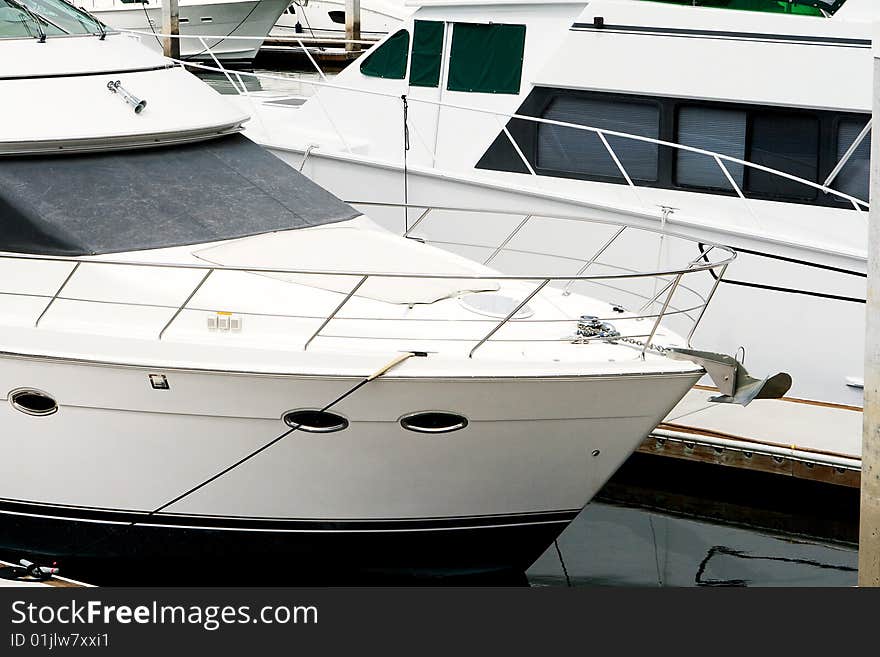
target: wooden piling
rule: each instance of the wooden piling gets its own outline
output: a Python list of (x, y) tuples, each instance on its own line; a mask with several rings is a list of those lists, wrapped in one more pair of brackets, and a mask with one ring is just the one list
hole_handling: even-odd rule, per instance
[(345, 0), (345, 6), (346, 44), (346, 51), (351, 52), (361, 51), (361, 44), (357, 43), (351, 43), (351, 41), (359, 41), (361, 38), (361, 19), (360, 0)]
[(179, 9), (178, 0), (162, 0), (162, 26), (161, 31), (163, 35), (162, 40), (163, 50), (164, 56), (174, 59), (180, 59), (180, 39), (178, 38), (179, 32)]
[[(875, 134), (872, 141), (871, 176), (871, 203), (868, 234), (868, 266), (864, 387), (864, 418), (863, 433), (858, 575), (859, 586), (870, 587), (880, 587), (880, 138)], [(878, 31), (875, 27), (873, 106), (873, 126), (880, 126), (880, 44), (876, 38)]]

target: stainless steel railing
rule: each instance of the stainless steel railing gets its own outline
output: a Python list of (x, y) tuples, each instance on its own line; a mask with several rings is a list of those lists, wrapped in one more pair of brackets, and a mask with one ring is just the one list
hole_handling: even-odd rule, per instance
[[(461, 272), (419, 274), (390, 271), (357, 271), (228, 266), (214, 264), (153, 262), (90, 256), (84, 257), (46, 256), (0, 253), (0, 262), (27, 263), (69, 263), (70, 269), (61, 273), (61, 282), (49, 295), (1, 287), (0, 296), (42, 297), (47, 300), (34, 325), (37, 329), (58, 301), (166, 308), (171, 312), (155, 336), (161, 341), (184, 312), (216, 312), (218, 308), (206, 308), (198, 296), (215, 274), (222, 272), (285, 276), (284, 283), (322, 288), (329, 294), (339, 295), (339, 302), (326, 314), (311, 314), (280, 309), (277, 313), (258, 313), (275, 317), (314, 320), (317, 328), (304, 333), (303, 350), (307, 350), (317, 337), (357, 338), (363, 335), (328, 334), (327, 329), (334, 322), (380, 322), (383, 331), (392, 321), (398, 327), (414, 321), (416, 325), (434, 322), (458, 323), (483, 331), (462, 337), (426, 337), (424, 333), (408, 334), (400, 339), (440, 340), (446, 342), (470, 341), (469, 358), (488, 342), (570, 342), (577, 315), (554, 318), (520, 318), (516, 315), (549, 285), (558, 288), (563, 296), (569, 295), (574, 284), (585, 288), (578, 291), (625, 295), (635, 305), (642, 303), (638, 310), (598, 318), (632, 327), (646, 319), (651, 327), (621, 334), (615, 339), (628, 341), (639, 347), (642, 355), (650, 348), (663, 320), (681, 319), (685, 324), (689, 343), (735, 254), (727, 247), (703, 243), (675, 233), (571, 216), (527, 213), (521, 217), (511, 217), (518, 229), (507, 233), (498, 244), (460, 244), (488, 249), (494, 259), (503, 254), (525, 254), (547, 258), (557, 264), (577, 265), (576, 271), (562, 274), (510, 274), (491, 271), (472, 274)], [(385, 315), (341, 315), (355, 296), (372, 280), (406, 281), (415, 286), (438, 280), (462, 282), (462, 291), (504, 284), (522, 294), (513, 310), (501, 318), (400, 317), (391, 312)], [(190, 287), (174, 293), (184, 300), (178, 304), (144, 303), (114, 299), (112, 293), (101, 299), (99, 291), (78, 297), (65, 292), (84, 271), (110, 267), (141, 267), (146, 277), (151, 272), (195, 270), (201, 274)], [(545, 220), (571, 221), (573, 227), (599, 230), (600, 249), (585, 247), (585, 259), (515, 247), (515, 237), (526, 222)], [(625, 237), (635, 235), (643, 247), (645, 237), (661, 239), (696, 255), (683, 266), (649, 271), (641, 271), (600, 258), (616, 247), (629, 258), (634, 254)], [(425, 227), (435, 213), (465, 212), (499, 214), (490, 210), (471, 210), (451, 207), (366, 203), (355, 203), (363, 207), (408, 208), (422, 211), (417, 226)], [(498, 334), (512, 324), (537, 326), (560, 325), (569, 332), (548, 337), (525, 336), (501, 338)], [(330, 277), (334, 285), (313, 285), (309, 277)], [(250, 312), (224, 304), (223, 311), (247, 316)], [(526, 291), (522, 286), (527, 283), (535, 285)], [(602, 267), (602, 272), (589, 271), (593, 267)], [(339, 281), (354, 281), (350, 286)]]
[[(805, 186), (822, 193), (845, 201), (861, 214), (870, 207), (868, 202), (830, 187), (871, 131), (870, 120), (842, 156), (824, 182), (818, 183), (769, 167), (721, 153), (655, 138), (574, 123), (524, 115), (518, 113), (464, 105), (445, 101), (408, 97), (407, 102), (474, 113), (508, 121), (514, 119), (535, 124), (554, 126), (596, 134), (627, 186), (632, 189), (638, 204), (653, 213), (657, 210), (645, 203), (638, 193), (639, 188), (609, 141), (609, 137), (642, 142), (703, 156), (712, 159), (735, 195), (741, 200), (747, 213), (756, 220), (755, 211), (742, 187), (730, 172), (730, 165), (741, 166)], [(400, 94), (344, 85), (336, 81), (329, 81), (318, 63), (309, 53), (302, 39), (290, 37), (290, 42), (296, 42), (307, 54), (310, 62), (322, 80), (297, 79), (297, 83), (319, 88), (327, 88), (359, 95), (386, 98), (400, 105)], [(498, 125), (530, 176), (539, 176), (503, 121)], [(291, 82), (290, 78), (270, 74), (233, 71), (241, 85), (242, 91), (229, 79), (236, 93), (248, 95), (241, 77)], [(313, 97), (344, 148), (350, 152), (349, 141), (334, 121), (326, 106), (317, 93)], [(177, 62), (189, 67), (231, 75), (215, 57), (215, 67), (188, 61)], [(436, 144), (431, 148), (413, 123), (409, 128), (432, 158), (436, 162)], [(214, 38), (180, 35), (180, 38)], [(398, 121), (396, 114), (392, 120)]]

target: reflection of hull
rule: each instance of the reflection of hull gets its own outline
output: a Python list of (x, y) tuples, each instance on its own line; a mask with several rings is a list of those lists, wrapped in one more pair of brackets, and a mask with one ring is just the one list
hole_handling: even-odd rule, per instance
[[(228, 35), (238, 37), (255, 37), (251, 39), (205, 39), (205, 43), (217, 58), (226, 61), (250, 61), (255, 57), (265, 38), (286, 5), (286, 0), (247, 0), (235, 2), (215, 2), (204, 4), (190, 4), (181, 2), (179, 8), (181, 36), (200, 37)], [(161, 1), (147, 6), (139, 4), (117, 4), (111, 7), (102, 7), (101, 0), (80, 0), (79, 4), (96, 15), (101, 20), (113, 28), (141, 31), (161, 31)], [(181, 55), (188, 58), (211, 59), (210, 55), (198, 38), (182, 38), (181, 43)], [(143, 36), (142, 41), (150, 47), (161, 49), (157, 37)]]
[[(61, 361), (6, 359), (0, 384), (4, 392), (25, 385), (52, 393), (62, 406), (53, 416), (33, 417), (0, 403), (1, 451), (16, 457), (0, 460), (0, 546), (59, 557), (186, 558), (197, 554), (329, 557), (360, 569), (395, 567), (436, 571), (524, 567), (539, 555), (616, 470), (648, 432), (699, 376), (699, 372), (619, 376), (486, 379), (401, 377), (376, 380), (333, 408), (350, 421), (349, 429), (331, 434), (295, 432), (252, 460), (149, 519), (145, 515), (286, 431), (280, 417), (291, 408), (318, 408), (357, 381), (341, 377), (302, 377), (177, 370), (167, 371), (170, 390), (151, 391), (145, 369)], [(448, 434), (415, 434), (400, 427), (399, 418), (427, 406), (458, 411), (471, 421), (465, 429)], [(42, 464), (55, 474), (37, 477), (21, 464)]]
[[(289, 10), (282, 13), (271, 33), (273, 36), (284, 37), (288, 36), (309, 38), (342, 39), (346, 36), (344, 22), (333, 21), (333, 17), (341, 18), (344, 14), (345, 2), (330, 0), (313, 0), (302, 6), (296, 3), (291, 4)], [(413, 10), (403, 6), (402, 2), (397, 6), (379, 6), (361, 2), (361, 35), (363, 39), (379, 39), (400, 26), (402, 19)]]
[[(528, 570), (529, 580), (539, 584), (564, 584), (567, 576), (574, 585), (649, 586), (855, 586), (857, 572), (857, 549), (839, 544), (827, 544), (803, 538), (793, 540), (788, 536), (755, 531), (752, 527), (752, 518), (736, 517), (745, 526), (729, 526), (640, 509), (593, 503), (576, 519), (558, 541), (566, 571), (562, 570), (556, 550), (549, 550)], [(704, 499), (685, 495), (688, 515), (703, 508)], [(652, 490), (646, 496), (652, 506), (659, 499), (670, 499), (668, 492)], [(816, 518), (809, 516), (814, 530)], [(730, 513), (730, 507), (724, 504), (725, 513)], [(672, 499), (681, 501), (677, 493)]]

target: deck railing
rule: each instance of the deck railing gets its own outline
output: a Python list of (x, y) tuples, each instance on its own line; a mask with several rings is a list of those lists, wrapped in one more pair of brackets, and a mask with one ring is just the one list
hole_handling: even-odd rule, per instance
[[(301, 342), (304, 351), (318, 338), (371, 338), (367, 335), (330, 334), (326, 329), (333, 323), (364, 322), (387, 328), (390, 322), (407, 323), (447, 322), (475, 328), (471, 335), (452, 337), (414, 332), (398, 339), (470, 343), (469, 358), (487, 342), (537, 342), (608, 341), (629, 343), (644, 356), (648, 349), (663, 349), (653, 342), (662, 321), (682, 319), (689, 343), (735, 253), (726, 247), (703, 243), (674, 233), (571, 216), (528, 213), (522, 216), (509, 216), (515, 228), (496, 244), (456, 242), (460, 245), (483, 249), (491, 254), (487, 262), (509, 254), (541, 257), (557, 269), (568, 264), (572, 273), (540, 274), (469, 273), (465, 272), (414, 274), (409, 272), (353, 271), (229, 266), (195, 263), (180, 264), (99, 257), (40, 256), (25, 254), (0, 254), (0, 263), (67, 263), (70, 268), (59, 273), (60, 284), (50, 293), (11, 290), (9, 285), (0, 285), (0, 295), (47, 299), (33, 326), (45, 325), (55, 304), (60, 301), (168, 309), (168, 316), (157, 328), (156, 338), (161, 341), (185, 312), (227, 312), (246, 317), (254, 312), (224, 303), (222, 308), (206, 307), (209, 300), (199, 298), (213, 276), (222, 272), (279, 277), (285, 282), (323, 289), (339, 298), (329, 314), (257, 312), (279, 318), (313, 320), (316, 325)], [(503, 317), (445, 318), (419, 315), (400, 317), (396, 314), (342, 314), (359, 292), (373, 280), (406, 281), (408, 289), (442, 279), (460, 283), (460, 293), (503, 286), (506, 294), (517, 293), (516, 306)], [(568, 297), (574, 284), (591, 298), (624, 300), (617, 309), (593, 320), (598, 325), (608, 322), (633, 329), (614, 335), (577, 335), (578, 314), (566, 315), (557, 319), (518, 317), (519, 312), (549, 285)], [(184, 300), (178, 304), (143, 303), (137, 299), (120, 300), (110, 292), (100, 295), (101, 277), (93, 292), (77, 295), (67, 292), (78, 278), (109, 267), (140, 267), (145, 280), (157, 281), (151, 288), (166, 291)], [(586, 248), (582, 258), (514, 247), (523, 226), (541, 220), (571, 221), (573, 226), (589, 232), (598, 248)], [(624, 257), (633, 254), (625, 239), (632, 234), (643, 247), (646, 237), (678, 252), (687, 252), (694, 256), (681, 267), (642, 272), (610, 261), (603, 256), (616, 248)], [(489, 213), (497, 215), (498, 211), (392, 204), (358, 203), (362, 209), (401, 208), (420, 210), (421, 217), (404, 236), (430, 242), (414, 234), (415, 228), (423, 228), (439, 213)], [(551, 337), (526, 335), (501, 336), (502, 330), (511, 326), (560, 326)], [(188, 287), (163, 281), (161, 271), (197, 271)], [(18, 281), (28, 278), (27, 273), (19, 271)], [(112, 281), (112, 272), (107, 272), (107, 281)]]
[[(505, 135), (526, 171), (532, 176), (540, 175), (526, 156), (505, 123), (514, 120), (587, 132), (596, 135), (625, 183), (633, 192), (637, 205), (651, 214), (657, 213), (657, 206), (648, 205), (639, 193), (639, 186), (610, 142), (609, 138), (637, 141), (710, 158), (730, 187), (730, 192), (740, 199), (747, 214), (757, 221), (755, 211), (746, 192), (731, 173), (730, 167), (743, 167), (801, 185), (846, 203), (861, 214), (870, 207), (867, 201), (833, 188), (832, 184), (870, 133), (872, 125), (870, 120), (854, 141), (843, 154), (827, 178), (820, 184), (783, 171), (721, 153), (665, 140), (575, 123), (525, 115), (517, 113), (422, 98), (406, 97), (407, 103), (468, 112), (493, 117), (498, 124), (499, 133)], [(321, 80), (295, 79), (298, 84), (311, 86), (317, 89), (326, 88), (363, 96), (383, 97), (398, 105), (402, 102), (399, 94), (346, 85), (328, 79), (302, 38), (286, 37), (291, 43), (298, 43)], [(216, 38), (179, 35), (181, 39), (198, 39), (213, 59), (215, 66), (189, 61), (177, 62), (187, 67), (224, 74), (237, 94), (250, 96), (242, 77), (269, 80), (291, 82), (291, 78), (264, 73), (256, 73), (226, 69), (211, 52), (204, 39)], [(339, 128), (319, 94), (314, 94), (314, 99), (345, 150), (351, 152), (350, 141)], [(408, 128), (436, 163), (438, 143), (430, 147), (413, 122), (408, 122)], [(660, 208), (661, 219), (668, 217), (668, 210)], [(386, 119), (399, 122), (398, 115)], [(152, 35), (145, 32), (132, 32), (141, 35)], [(311, 147), (310, 154), (321, 149)]]

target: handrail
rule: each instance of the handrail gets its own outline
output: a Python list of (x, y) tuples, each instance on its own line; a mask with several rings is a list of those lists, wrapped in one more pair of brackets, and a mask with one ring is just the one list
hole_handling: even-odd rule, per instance
[[(477, 339), (458, 335), (429, 338), (420, 333), (417, 338), (450, 342), (473, 341), (474, 345), (468, 353), (470, 357), (487, 342), (571, 342), (571, 336), (542, 335), (516, 339), (496, 336), (508, 324), (534, 322), (546, 326), (569, 325), (578, 318), (562, 312), (560, 317), (535, 319), (514, 318), (528, 303), (551, 283), (566, 284), (561, 291), (565, 296), (573, 282), (600, 285), (627, 295), (627, 299), (648, 299), (639, 312), (606, 318), (602, 321), (623, 322), (642, 319), (651, 319), (653, 328), (649, 333), (636, 327), (634, 334), (618, 336), (650, 349), (650, 342), (664, 319), (679, 317), (691, 325), (688, 342), (699, 323), (724, 271), (737, 255), (727, 247), (712, 245), (684, 267), (671, 267), (654, 271), (637, 271), (616, 265), (601, 263), (614, 270), (610, 273), (585, 273), (588, 267), (623, 235), (636, 231), (671, 239), (680, 239), (698, 246), (698, 240), (651, 228), (632, 226), (601, 220), (528, 213), (518, 223), (518, 229), (505, 235), (498, 247), (492, 247), (495, 255), (507, 251), (521, 251), (510, 246), (513, 237), (527, 221), (546, 219), (567, 219), (581, 224), (614, 228), (614, 235), (603, 244), (575, 274), (508, 274), (488, 270), (484, 272), (428, 273), (363, 271), (237, 266), (229, 266), (213, 263), (177, 263), (107, 258), (0, 253), (0, 260), (53, 263), (58, 262), (73, 263), (73, 268), (65, 273), (64, 280), (51, 296), (5, 290), (3, 294), (50, 298), (50, 302), (39, 316), (41, 320), (56, 300), (103, 303), (124, 306), (137, 305), (172, 309), (173, 313), (157, 334), (160, 340), (185, 310), (207, 313), (211, 310), (191, 305), (212, 274), (224, 272), (330, 277), (357, 278), (357, 283), (341, 293), (335, 283), (325, 288), (328, 292), (343, 295), (340, 301), (328, 314), (318, 317), (287, 312), (268, 313), (283, 318), (320, 319), (319, 325), (303, 344), (305, 351), (319, 335), (336, 338), (363, 337), (323, 334), (326, 328), (369, 279), (408, 280), (412, 281), (453, 280), (465, 283), (461, 289), (467, 291), (469, 281), (489, 281), (494, 284), (531, 282), (538, 284), (516, 302), (514, 310), (499, 320), (484, 318), (434, 318), (389, 316), (343, 317), (344, 321), (459, 322), (475, 327), (492, 322), (487, 332)], [(184, 301), (176, 306), (158, 303), (142, 304), (112, 299), (62, 297), (63, 290), (82, 268), (97, 266), (135, 267), (182, 271), (191, 270), (204, 272), (189, 288)], [(647, 279), (666, 281), (673, 277), (675, 282), (658, 311), (653, 308), (670, 284), (652, 299), (641, 293), (645, 285), (630, 291), (622, 287), (627, 280), (637, 282)], [(707, 271), (712, 271), (713, 286), (707, 296), (681, 283), (684, 276)], [(433, 210), (448, 211), (449, 207), (406, 204), (407, 208), (423, 209), (422, 220)], [(694, 297), (693, 301), (673, 305), (673, 297), (679, 289)], [(478, 214), (493, 211), (482, 209), (469, 210)], [(225, 312), (235, 312), (235, 308), (226, 307)], [(300, 280), (294, 282), (306, 285), (311, 283)], [(648, 334), (648, 343), (640, 342)], [(389, 208), (402, 204), (388, 203)], [(373, 339), (389, 339), (382, 336)]]
[[(550, 125), (595, 133), (601, 138), (609, 136), (643, 142), (688, 152), (746, 167), (786, 179), (849, 202), (858, 211), (869, 208), (868, 202), (822, 184), (807, 180), (786, 172), (717, 152), (655, 138), (574, 123), (525, 115), (513, 112), (476, 107), (425, 98), (407, 97), (408, 102), (464, 111), (540, 124)], [(381, 91), (343, 85), (337, 82), (322, 82), (301, 78), (295, 81), (301, 84), (391, 99), (399, 102), (399, 95)], [(290, 82), (292, 78), (263, 73), (240, 72), (254, 78)], [(188, 61), (174, 60), (180, 65), (222, 73), (224, 69)], [(531, 175), (538, 175), (519, 148), (514, 148)], [(602, 141), (617, 166), (623, 167), (607, 140)], [(629, 187), (638, 188), (624, 168), (622, 172)], [(733, 182), (733, 191), (745, 201), (749, 200)], [(331, 126), (345, 145), (346, 141), (331, 120)], [(721, 167), (726, 179), (731, 182), (729, 171)], [(513, 138), (504, 126), (509, 140)]]

